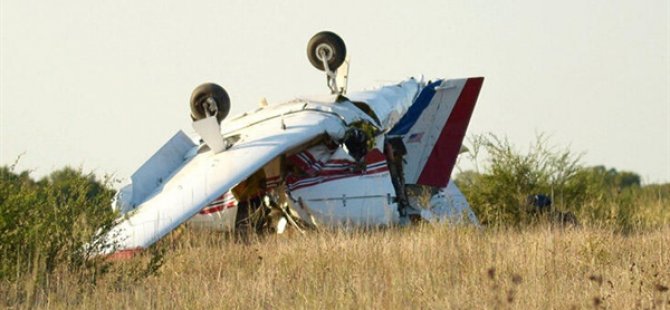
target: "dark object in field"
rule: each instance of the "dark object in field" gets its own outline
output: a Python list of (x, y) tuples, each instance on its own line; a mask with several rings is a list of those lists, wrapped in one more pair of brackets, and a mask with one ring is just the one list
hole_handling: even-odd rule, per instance
[(548, 219), (550, 223), (562, 226), (580, 226), (576, 217), (572, 212), (564, 212), (552, 209), (552, 201), (550, 197), (544, 194), (536, 194), (527, 196), (527, 204), (529, 207), (529, 213), (537, 217), (544, 217)]
[(550, 211), (552, 203), (552, 202), (551, 198), (546, 195), (542, 194), (534, 194), (536, 195), (531, 195), (527, 197), (527, 204), (535, 208), (533, 211), (540, 213)]

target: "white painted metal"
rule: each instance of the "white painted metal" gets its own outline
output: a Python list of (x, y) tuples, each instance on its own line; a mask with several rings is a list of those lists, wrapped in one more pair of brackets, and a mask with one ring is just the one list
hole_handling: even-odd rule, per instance
[[(125, 203), (129, 205), (133, 208), (146, 200), (147, 196), (156, 190), (177, 168), (183, 164), (185, 154), (196, 145), (180, 130), (131, 176), (132, 184), (132, 188), (126, 191), (126, 199)], [(130, 195), (133, 199), (128, 199)]]
[(214, 154), (218, 153), (224, 150), (226, 146), (221, 135), (220, 131), (220, 127), (217, 120), (216, 116), (211, 116), (195, 121), (192, 124), (194, 129), (200, 136)]
[[(407, 150), (405, 170), (405, 182), (408, 184), (416, 184), (419, 177), (430, 155), (437, 140), (440, 135), (453, 108), (465, 84), (466, 79), (460, 79), (458, 80), (450, 80), (442, 82), (440, 86), (436, 87), (436, 92), (427, 108), (423, 112), (417, 121), (407, 134), (404, 135), (403, 140)], [(421, 135), (419, 139), (413, 138), (418, 135)]]
[[(301, 200), (309, 209), (319, 225), (323, 224), (332, 226), (352, 224), (357, 225), (388, 225), (398, 220), (397, 205), (392, 201), (395, 194), (388, 171), (376, 174), (351, 177), (327, 182), (294, 191), (290, 194), (296, 200)], [(294, 209), (299, 210), (300, 206), (292, 205)]]
[[(141, 205), (127, 214), (104, 238), (117, 244), (116, 250), (145, 248), (196, 214), (205, 206), (275, 158), (306, 143), (323, 134), (327, 134), (336, 141), (342, 138), (349, 124), (362, 120), (377, 124), (375, 119), (354, 105), (351, 101), (361, 102), (367, 104), (378, 119), (380, 130), (387, 131), (403, 116), (421, 89), (421, 84), (412, 78), (401, 83), (369, 91), (352, 93), (347, 97), (352, 101), (340, 96), (330, 96), (323, 98), (299, 99), (281, 105), (265, 107), (225, 121), (222, 125), (221, 137), (227, 141), (235, 141), (233, 146), (225, 150), (215, 147), (213, 152), (202, 146), (194, 146), (193, 142), (182, 133), (174, 137), (135, 174), (133, 180), (133, 198), (138, 187)], [(292, 196), (306, 203), (314, 216), (324, 223), (343, 223), (382, 225), (393, 223), (398, 219), (397, 208), (392, 199), (395, 194), (388, 172), (380, 172), (375, 174), (348, 177), (293, 191)], [(220, 139), (215, 133), (205, 139), (212, 131), (210, 127), (200, 134), (211, 147)], [(234, 220), (233, 213), (222, 214), (227, 221)], [(446, 96), (452, 96), (447, 90), (443, 90)]]
[(481, 226), (476, 216), (467, 201), (465, 197), (460, 191), (453, 181), (449, 181), (447, 187), (443, 188), (435, 195), (430, 199), (431, 209), (429, 210), (422, 210), (422, 217), (427, 220), (431, 221), (446, 222), (453, 224), (471, 224), (477, 226)]
[[(261, 123), (242, 140), (226, 151), (216, 154), (212, 152), (202, 152), (187, 161), (171, 176), (143, 203), (135, 210), (127, 214), (104, 238), (117, 245), (117, 250), (123, 250), (147, 247), (196, 214), (207, 204), (243, 180), (277, 156), (324, 133), (337, 137), (344, 134), (344, 128), (340, 120), (332, 115), (316, 113), (301, 113), (285, 117), (286, 130), (278, 132), (280, 120), (277, 118)], [(113, 249), (108, 249), (102, 253), (109, 253)]]
[(336, 85), (339, 85), (339, 93), (343, 94), (344, 95), (347, 93), (349, 73), (350, 62), (350, 58), (351, 57), (347, 56), (344, 61), (342, 65), (337, 69)]
[(379, 119), (383, 128), (388, 129), (392, 128), (399, 120), (403, 116), (418, 94), (421, 85), (415, 79), (410, 79), (395, 85), (385, 86), (378, 89), (368, 91), (352, 92), (346, 96), (350, 101), (366, 103), (374, 112)]

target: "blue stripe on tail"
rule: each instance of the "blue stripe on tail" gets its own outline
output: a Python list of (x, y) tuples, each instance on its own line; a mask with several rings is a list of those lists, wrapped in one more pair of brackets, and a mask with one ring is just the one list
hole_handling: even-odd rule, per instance
[(428, 107), (436, 92), (435, 87), (439, 86), (442, 82), (442, 80), (438, 80), (427, 85), (421, 92), (415, 101), (410, 107), (407, 112), (393, 128), (389, 131), (388, 135), (406, 135), (414, 125), (426, 107)]

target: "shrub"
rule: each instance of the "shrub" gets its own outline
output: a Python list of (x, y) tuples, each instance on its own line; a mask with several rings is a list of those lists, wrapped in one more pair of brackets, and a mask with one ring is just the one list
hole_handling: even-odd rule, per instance
[(43, 283), (49, 274), (60, 268), (75, 271), (92, 270), (96, 262), (88, 259), (89, 254), (84, 245), (90, 242), (96, 232), (109, 229), (115, 217), (109, 205), (114, 193), (106, 184), (95, 179), (94, 174), (85, 174), (78, 170), (67, 168), (61, 169), (38, 181), (32, 180), (27, 171), (15, 174), (13, 166), (0, 168), (0, 280), (15, 280), (28, 276), (38, 283)]
[[(545, 136), (538, 136), (536, 141), (525, 155), (519, 152), (506, 140), (490, 134), (475, 136), (470, 139), (469, 152), (466, 157), (475, 164), (475, 171), (468, 171), (460, 173), (456, 178), (456, 182), (463, 192), (483, 223), (520, 225), (529, 221), (529, 211), (527, 201), (529, 195), (540, 193), (550, 194), (555, 202), (556, 198), (569, 199), (566, 195), (566, 185), (579, 169), (579, 162), (580, 156), (574, 155), (568, 150), (555, 150), (548, 146)], [(488, 155), (488, 159), (482, 167), (481, 155)]]
[(602, 166), (584, 167), (580, 161), (581, 155), (575, 154), (566, 148), (558, 148), (550, 146), (545, 136), (539, 135), (526, 153), (520, 152), (506, 140), (491, 134), (475, 136), (469, 139), (469, 151), (465, 158), (473, 162), (474, 170), (460, 172), (456, 177), (456, 181), (482, 222), (494, 225), (508, 225), (517, 226), (527, 224), (537, 219), (532, 214), (533, 209), (526, 200), (528, 196), (541, 193), (550, 196), (555, 210), (567, 211), (574, 213), (582, 224), (611, 227), (621, 231), (628, 232), (638, 229), (658, 227), (670, 223), (670, 184), (665, 184), (665, 190), (648, 187), (641, 187), (640, 176), (632, 172), (620, 171)]

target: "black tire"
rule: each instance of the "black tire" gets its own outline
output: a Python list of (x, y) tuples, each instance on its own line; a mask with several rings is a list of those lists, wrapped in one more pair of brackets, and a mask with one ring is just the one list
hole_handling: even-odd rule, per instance
[(319, 70), (324, 71), (325, 69), (322, 62), (317, 55), (317, 50), (320, 46), (324, 46), (333, 53), (328, 56), (328, 66), (331, 71), (334, 71), (341, 66), (345, 59), (346, 55), (346, 47), (343, 40), (335, 33), (328, 31), (322, 31), (313, 36), (310, 40), (307, 47), (307, 55), (310, 62), (313, 66)]
[(204, 83), (195, 88), (192, 93), (190, 101), (191, 115), (192, 120), (199, 120), (207, 117), (204, 106), (205, 101), (209, 98), (213, 98), (217, 105), (217, 112), (216, 116), (219, 123), (227, 116), (230, 110), (230, 99), (226, 91), (219, 85), (212, 83)]

